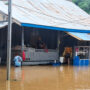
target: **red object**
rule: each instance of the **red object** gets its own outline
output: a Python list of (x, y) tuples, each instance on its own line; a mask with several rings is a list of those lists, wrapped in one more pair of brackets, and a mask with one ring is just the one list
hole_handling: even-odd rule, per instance
[(22, 58), (24, 62), (26, 60), (26, 56), (24, 50), (22, 53)]
[(44, 49), (44, 51), (48, 53), (48, 49)]
[(76, 52), (80, 51), (78, 50), (80, 49), (76, 48)]

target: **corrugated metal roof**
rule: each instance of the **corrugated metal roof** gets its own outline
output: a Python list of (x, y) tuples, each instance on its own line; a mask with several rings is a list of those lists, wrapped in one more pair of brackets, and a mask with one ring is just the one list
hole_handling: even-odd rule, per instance
[[(53, 27), (62, 28), (75, 29), (86, 30), (90, 30), (90, 16), (85, 12), (78, 7), (76, 5), (69, 1), (63, 0), (12, 0), (13, 2), (13, 10), (12, 8), (13, 15), (12, 13), (13, 19), (14, 19), (20, 23), (27, 23), (29, 24), (40, 25)], [(7, 14), (7, 7), (1, 0), (0, 3), (0, 11), (1, 11), (6, 14)]]

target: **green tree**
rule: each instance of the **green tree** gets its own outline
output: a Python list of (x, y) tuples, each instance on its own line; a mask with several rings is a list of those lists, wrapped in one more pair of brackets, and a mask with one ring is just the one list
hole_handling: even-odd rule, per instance
[(72, 0), (73, 2), (85, 11), (90, 14), (90, 0)]

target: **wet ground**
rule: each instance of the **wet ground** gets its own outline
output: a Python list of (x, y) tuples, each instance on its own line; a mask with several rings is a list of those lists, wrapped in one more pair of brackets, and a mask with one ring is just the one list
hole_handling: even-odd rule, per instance
[(90, 67), (81, 67), (65, 66), (56, 67), (50, 66), (24, 66), (21, 68), (17, 68), (11, 67), (11, 79), (10, 81), (6, 81), (6, 67), (0, 67), (0, 90), (90, 90)]

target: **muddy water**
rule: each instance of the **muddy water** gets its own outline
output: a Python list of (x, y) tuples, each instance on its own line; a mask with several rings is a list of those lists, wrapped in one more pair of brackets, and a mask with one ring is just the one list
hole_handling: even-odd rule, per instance
[(90, 67), (81, 67), (65, 66), (56, 67), (50, 66), (24, 66), (21, 68), (17, 68), (11, 67), (11, 79), (10, 81), (6, 81), (6, 67), (0, 67), (0, 90), (90, 90)]

